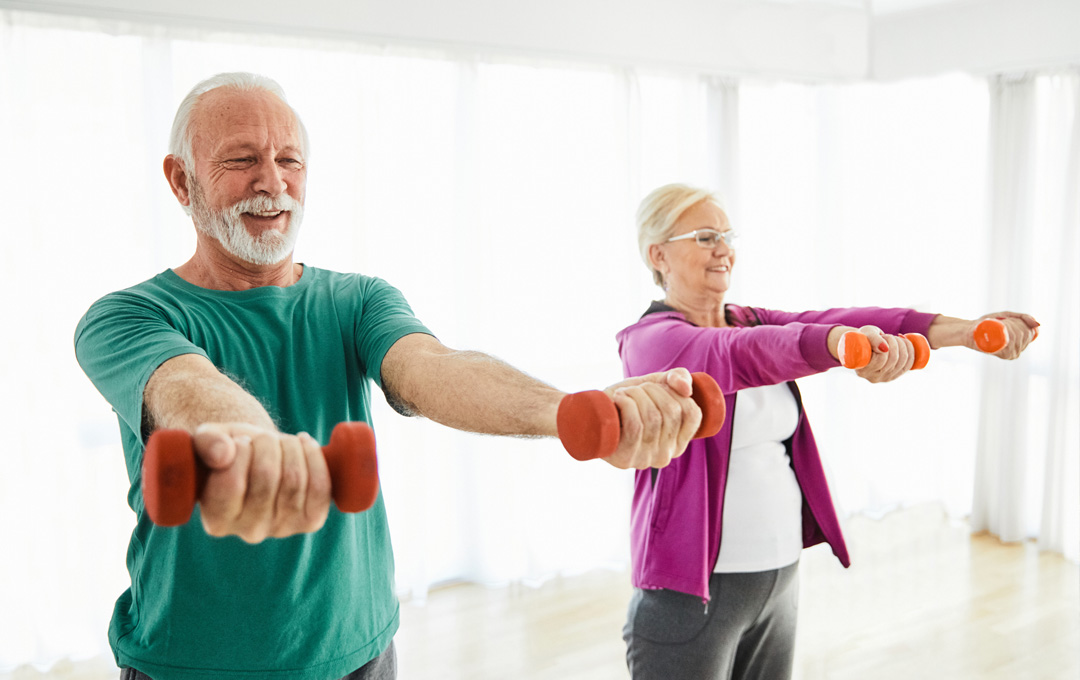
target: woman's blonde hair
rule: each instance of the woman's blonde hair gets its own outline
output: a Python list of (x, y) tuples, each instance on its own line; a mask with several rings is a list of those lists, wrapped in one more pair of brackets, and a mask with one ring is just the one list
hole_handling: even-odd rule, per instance
[(723, 203), (719, 196), (707, 190), (676, 183), (659, 187), (644, 198), (639, 206), (636, 219), (637, 223), (639, 248), (642, 259), (653, 275), (654, 282), (659, 286), (663, 286), (663, 277), (652, 265), (649, 258), (649, 249), (651, 245), (665, 243), (673, 234), (674, 225), (688, 209), (703, 201), (711, 201), (723, 210)]

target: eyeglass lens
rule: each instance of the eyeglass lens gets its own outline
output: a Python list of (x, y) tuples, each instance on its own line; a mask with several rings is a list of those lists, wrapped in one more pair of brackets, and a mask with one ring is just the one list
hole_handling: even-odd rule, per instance
[(733, 230), (729, 230), (722, 233), (711, 230), (703, 230), (697, 232), (695, 240), (700, 247), (705, 248), (713, 248), (717, 246), (719, 241), (723, 240), (726, 245), (731, 247), (735, 240), (736, 234)]

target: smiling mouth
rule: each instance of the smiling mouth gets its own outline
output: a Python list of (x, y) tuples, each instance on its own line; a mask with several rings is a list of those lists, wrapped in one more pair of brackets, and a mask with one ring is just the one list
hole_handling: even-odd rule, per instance
[(246, 215), (262, 218), (273, 218), (281, 215), (284, 211), (277, 211), (248, 212), (247, 211)]

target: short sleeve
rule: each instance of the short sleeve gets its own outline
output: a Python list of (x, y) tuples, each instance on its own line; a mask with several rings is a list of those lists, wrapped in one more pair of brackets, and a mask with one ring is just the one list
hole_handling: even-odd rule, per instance
[(367, 374), (382, 389), (381, 363), (387, 351), (402, 337), (415, 333), (434, 334), (415, 317), (404, 296), (398, 289), (380, 278), (365, 278), (361, 280), (362, 292), (362, 306), (356, 320), (355, 336), (357, 353)]
[(76, 358), (85, 373), (129, 429), (138, 436), (141, 431), (144, 388), (153, 372), (168, 359), (184, 354), (207, 356), (203, 349), (193, 344), (169, 323), (168, 315), (150, 299), (130, 291), (122, 291), (107, 296), (94, 303), (77, 325), (74, 341)]

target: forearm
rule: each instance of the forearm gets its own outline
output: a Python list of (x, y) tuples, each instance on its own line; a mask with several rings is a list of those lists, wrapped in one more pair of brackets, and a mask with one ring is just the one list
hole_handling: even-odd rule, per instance
[(876, 326), (889, 334), (898, 334), (910, 332), (917, 332), (925, 335), (927, 328), (936, 316), (905, 308), (857, 307), (793, 313), (761, 309), (757, 310), (761, 319), (767, 324), (783, 324), (795, 321), (805, 323), (832, 325), (837, 324), (857, 328), (868, 325)]
[(144, 428), (148, 431), (161, 428), (175, 428), (194, 432), (199, 425), (209, 422), (226, 423), (247, 423), (263, 429), (276, 430), (273, 419), (259, 401), (235, 382), (217, 370), (210, 361), (198, 355), (189, 354), (175, 357), (161, 365), (150, 378), (144, 391)]
[(447, 349), (430, 336), (410, 335), (398, 341), (384, 359), (382, 367), (383, 383), (391, 398), (413, 413), (456, 429), (487, 434), (537, 436), (556, 436), (556, 412), (564, 393), (523, 373), (502, 361), (483, 353)]
[(927, 335), (927, 339), (932, 349), (954, 346), (969, 346), (968, 338), (971, 334), (971, 321), (938, 314), (931, 323)]

